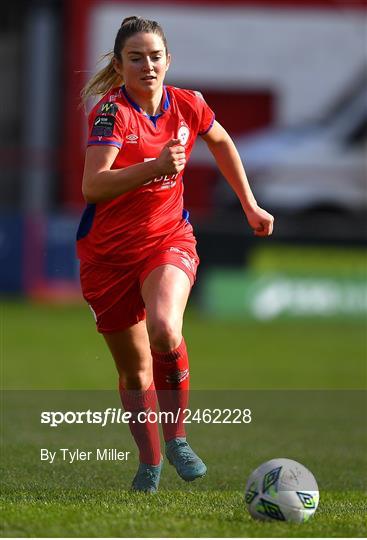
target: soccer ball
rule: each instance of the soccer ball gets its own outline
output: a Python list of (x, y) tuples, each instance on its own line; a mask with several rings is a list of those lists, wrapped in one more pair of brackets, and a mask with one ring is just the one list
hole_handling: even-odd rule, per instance
[(245, 501), (251, 516), (256, 519), (270, 521), (274, 520), (281, 521), (289, 521), (299, 523), (307, 521), (316, 511), (319, 500), (319, 494), (317, 482), (311, 472), (305, 467), (294, 460), (283, 458), (277, 458), (264, 463), (251, 473), (246, 485)]

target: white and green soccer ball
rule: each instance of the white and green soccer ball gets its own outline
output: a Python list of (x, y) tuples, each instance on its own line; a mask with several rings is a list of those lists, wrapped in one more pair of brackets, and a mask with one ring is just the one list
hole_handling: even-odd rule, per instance
[(283, 458), (277, 458), (264, 463), (252, 472), (246, 484), (245, 501), (251, 516), (256, 519), (270, 521), (287, 521), (299, 523), (306, 522), (316, 511), (319, 500), (319, 492), (317, 483), (312, 473), (305, 467), (294, 460)]

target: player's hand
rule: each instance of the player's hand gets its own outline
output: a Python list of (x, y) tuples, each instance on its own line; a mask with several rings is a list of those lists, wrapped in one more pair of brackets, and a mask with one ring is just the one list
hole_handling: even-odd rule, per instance
[(253, 230), (255, 236), (264, 237), (272, 235), (273, 229), (274, 217), (269, 213), (263, 209), (257, 206), (250, 209), (246, 210), (246, 215), (248, 222), (250, 226)]
[(180, 172), (184, 169), (186, 162), (185, 148), (180, 145), (180, 139), (172, 139), (165, 145), (161, 152), (159, 156), (155, 161), (157, 168), (158, 173), (162, 175), (175, 174)]

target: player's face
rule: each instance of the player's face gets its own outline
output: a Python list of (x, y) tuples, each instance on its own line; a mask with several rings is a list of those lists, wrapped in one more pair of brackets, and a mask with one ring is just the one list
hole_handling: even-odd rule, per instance
[(161, 90), (164, 78), (170, 62), (170, 57), (166, 55), (165, 46), (160, 36), (156, 34), (139, 32), (128, 39), (122, 51), (122, 63), (120, 67), (123, 79), (127, 87), (140, 93), (147, 93), (151, 94), (156, 91)]

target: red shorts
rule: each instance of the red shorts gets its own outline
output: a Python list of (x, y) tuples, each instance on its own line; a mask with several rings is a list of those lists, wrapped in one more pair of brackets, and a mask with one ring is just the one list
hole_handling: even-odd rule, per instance
[(121, 331), (145, 319), (145, 308), (141, 293), (141, 287), (148, 274), (157, 267), (168, 264), (173, 265), (183, 270), (187, 275), (192, 286), (195, 280), (199, 260), (196, 250), (196, 241), (194, 237), (188, 241), (187, 236), (183, 238), (169, 238), (169, 245), (161, 244), (158, 249), (143, 260), (131, 265), (123, 267), (102, 265), (81, 260), (80, 269), (80, 276), (83, 295), (90, 307), (95, 317), (98, 333), (109, 333)]

